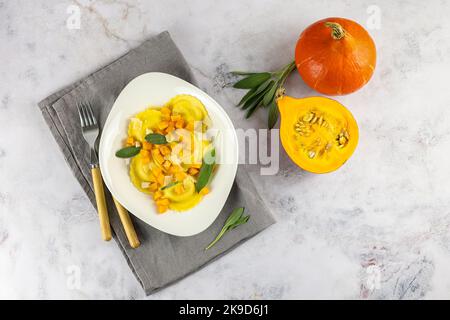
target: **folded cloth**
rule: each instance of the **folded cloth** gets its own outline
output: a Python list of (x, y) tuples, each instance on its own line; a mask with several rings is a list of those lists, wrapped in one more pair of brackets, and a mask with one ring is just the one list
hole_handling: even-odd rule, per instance
[[(130, 267), (145, 291), (147, 295), (174, 282), (199, 269), (220, 255), (253, 236), (273, 223), (274, 219), (258, 193), (247, 171), (240, 165), (233, 188), (225, 205), (215, 222), (206, 230), (197, 235), (188, 237), (179, 237), (166, 234), (131, 216), (142, 245), (135, 250), (130, 247), (110, 194), (106, 192), (107, 204), (114, 238), (121, 249)], [(192, 83), (194, 82), (190, 69), (181, 53), (172, 40), (168, 32), (163, 32), (140, 45), (115, 61), (72, 85), (59, 91), (40, 102), (39, 107), (70, 168), (91, 202), (95, 207), (95, 199), (89, 166), (89, 150), (82, 136), (76, 104), (86, 100), (92, 102), (94, 112), (102, 127), (116, 98), (125, 85), (138, 75), (148, 72), (165, 72), (181, 78)], [(213, 247), (205, 252), (204, 248), (214, 239), (221, 229), (226, 219), (233, 209), (242, 206), (246, 208), (245, 212), (251, 215), (249, 222), (229, 232)]]

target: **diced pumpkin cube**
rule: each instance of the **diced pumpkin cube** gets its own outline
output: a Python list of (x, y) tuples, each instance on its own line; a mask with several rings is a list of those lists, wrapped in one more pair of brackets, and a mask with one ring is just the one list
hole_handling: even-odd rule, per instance
[(185, 190), (183, 184), (180, 183), (176, 185), (175, 184), (174, 189), (175, 193), (179, 195), (183, 193)]
[(176, 121), (175, 126), (176, 128), (180, 128), (179, 129), (184, 127), (185, 123), (183, 119), (180, 119)]
[(152, 153), (154, 160), (160, 164), (162, 164), (164, 161), (164, 159), (159, 150), (155, 148), (155, 149), (152, 150)]
[(153, 175), (156, 177), (162, 174), (162, 172), (161, 168), (157, 167), (154, 167), (152, 170)]
[(165, 162), (162, 164), (165, 169), (168, 170), (169, 170), (171, 166), (171, 162), (169, 160), (165, 160), (167, 161), (163, 161)]
[(168, 208), (168, 206), (159, 206), (158, 204), (157, 209), (158, 213), (159, 213), (161, 214), (166, 212)]
[(156, 200), (156, 204), (159, 206), (168, 206), (170, 203), (169, 199), (165, 198), (161, 198), (158, 200)]
[(158, 124), (158, 128), (161, 130), (163, 130), (168, 127), (169, 124), (168, 121), (162, 121)]
[(155, 201), (161, 198), (163, 195), (162, 191), (158, 190), (159, 191), (155, 191), (153, 195), (153, 198)]
[(167, 107), (162, 107), (160, 111), (163, 115), (169, 115), (171, 114), (171, 110)]
[(175, 128), (173, 124), (169, 124), (167, 128), (165, 130), (166, 133), (168, 134), (175, 130)]
[(175, 178), (177, 181), (181, 181), (185, 179), (186, 177), (186, 173), (185, 173), (181, 171), (180, 172), (176, 172), (175, 174)]
[(197, 168), (191, 167), (188, 169), (188, 173), (192, 176), (196, 175), (199, 171)]
[(150, 157), (150, 155), (149, 151), (145, 149), (141, 149), (140, 152), (140, 154), (144, 159), (145, 157), (148, 158)]
[(129, 136), (126, 140), (126, 145), (129, 146), (133, 146), (135, 144), (135, 140), (134, 138), (130, 136), (130, 138)]
[(209, 189), (207, 187), (203, 187), (200, 191), (199, 194), (201, 195), (205, 195), (209, 193)]
[(172, 165), (169, 170), (169, 172), (175, 174), (176, 172), (180, 172), (181, 170), (181, 168), (177, 165)]
[(159, 163), (162, 164), (164, 161), (164, 157), (159, 154), (155, 156), (155, 160)]
[(167, 155), (171, 153), (171, 150), (169, 149), (170, 148), (164, 145), (162, 145), (159, 149), (161, 154), (163, 155)]
[(164, 174), (160, 173), (162, 174), (159, 174), (156, 178), (159, 185), (163, 185), (164, 183), (165, 178), (163, 177), (165, 177)]
[(150, 145), (152, 144), (146, 141), (144, 141), (142, 145), (143, 150), (147, 150), (147, 151), (151, 150), (152, 145)]
[(172, 121), (175, 122), (181, 119), (182, 119), (181, 115), (172, 115), (171, 118)]
[(155, 182), (151, 184), (150, 183), (149, 190), (153, 192), (154, 191), (158, 190), (158, 186), (156, 182)]
[(194, 131), (194, 123), (193, 121), (189, 121), (186, 126), (185, 129), (189, 130), (190, 131)]

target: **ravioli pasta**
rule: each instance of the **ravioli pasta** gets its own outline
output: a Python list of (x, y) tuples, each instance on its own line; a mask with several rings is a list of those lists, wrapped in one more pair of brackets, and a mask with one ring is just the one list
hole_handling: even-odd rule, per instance
[[(151, 195), (155, 201), (158, 212), (163, 213), (170, 209), (178, 211), (183, 211), (191, 208), (198, 204), (209, 191), (206, 186), (197, 193), (195, 185), (205, 153), (212, 147), (212, 142), (205, 138), (204, 132), (212, 125), (208, 113), (201, 101), (191, 95), (177, 95), (162, 107), (151, 106), (131, 118), (128, 127), (128, 136), (125, 142), (126, 146), (140, 147), (139, 153), (131, 159), (129, 169), (130, 179), (134, 186), (141, 192)], [(145, 136), (154, 133), (165, 136), (167, 143), (161, 144), (153, 144), (145, 140)]]

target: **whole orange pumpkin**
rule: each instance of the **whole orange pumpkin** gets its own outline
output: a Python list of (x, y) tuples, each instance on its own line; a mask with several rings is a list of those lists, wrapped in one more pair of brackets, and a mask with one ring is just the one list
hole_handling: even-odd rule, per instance
[(328, 18), (316, 22), (303, 31), (297, 43), (295, 53), (295, 60), (298, 71), (307, 85), (321, 93), (329, 95), (342, 95), (352, 93), (366, 84), (372, 76), (376, 63), (376, 50), (374, 42), (366, 30), (359, 24), (351, 20), (343, 18)]

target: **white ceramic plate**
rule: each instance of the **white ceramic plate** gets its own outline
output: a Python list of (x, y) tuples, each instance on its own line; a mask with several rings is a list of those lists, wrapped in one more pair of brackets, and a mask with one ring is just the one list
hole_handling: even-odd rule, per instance
[[(100, 168), (106, 185), (114, 197), (130, 212), (148, 224), (166, 233), (179, 236), (189, 236), (197, 234), (204, 230), (214, 222), (223, 207), (231, 189), (237, 171), (238, 155), (238, 144), (235, 129), (229, 117), (220, 105), (204, 92), (186, 81), (168, 74), (155, 72), (141, 75), (131, 81), (121, 92), (114, 104), (103, 128), (99, 148), (99, 156)], [(210, 185), (211, 192), (203, 198), (201, 202), (190, 210), (181, 212), (169, 211), (164, 214), (157, 214), (155, 204), (151, 197), (137, 190), (130, 180), (127, 161), (116, 157), (115, 152), (123, 147), (122, 142), (126, 138), (129, 119), (150, 105), (159, 106), (164, 104), (178, 94), (187, 94), (197, 97), (205, 106), (212, 121), (212, 128), (219, 130), (215, 143), (217, 159), (227, 163), (220, 163)], [(226, 160), (222, 158), (226, 155)]]

